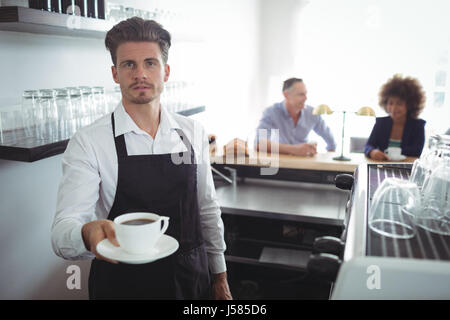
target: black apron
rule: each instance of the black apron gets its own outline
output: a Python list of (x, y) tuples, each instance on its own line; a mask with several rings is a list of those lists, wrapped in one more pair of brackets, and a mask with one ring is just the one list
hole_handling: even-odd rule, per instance
[[(115, 137), (114, 113), (111, 117), (113, 132), (118, 159), (118, 178), (115, 199), (107, 219), (113, 220), (120, 215), (132, 212), (151, 212), (170, 217), (169, 224), (166, 234), (178, 240), (180, 247), (174, 254), (151, 263), (136, 265), (122, 263), (114, 264), (96, 259), (92, 261), (89, 279), (89, 299), (210, 299), (211, 287), (207, 256), (202, 235), (197, 196), (197, 166), (194, 160), (194, 149), (180, 128), (176, 130), (188, 151), (175, 154), (143, 155), (128, 156), (126, 148), (124, 135)], [(177, 164), (179, 159), (183, 159), (182, 163)]]

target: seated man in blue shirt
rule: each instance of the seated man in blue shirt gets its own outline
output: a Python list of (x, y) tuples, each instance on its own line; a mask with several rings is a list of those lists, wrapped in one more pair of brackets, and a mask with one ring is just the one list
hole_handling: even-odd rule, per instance
[[(307, 143), (307, 138), (310, 131), (313, 130), (327, 142), (327, 151), (334, 151), (337, 147), (332, 132), (320, 116), (321, 115), (313, 115), (313, 107), (304, 104), (307, 98), (307, 91), (302, 79), (295, 78), (291, 78), (283, 82), (283, 93), (285, 100), (272, 106), (267, 108), (264, 112), (257, 129), (256, 142), (256, 150), (269, 152), (278, 149), (279, 153), (301, 156), (312, 156), (317, 153), (316, 145)], [(274, 135), (272, 129), (279, 129), (279, 140)]]

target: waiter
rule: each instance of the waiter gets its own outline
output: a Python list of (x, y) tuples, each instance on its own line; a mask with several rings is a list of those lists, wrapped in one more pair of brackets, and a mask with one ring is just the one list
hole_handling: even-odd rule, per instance
[[(191, 119), (167, 111), (159, 102), (164, 84), (169, 78), (170, 68), (167, 62), (171, 39), (171, 35), (156, 22), (135, 17), (116, 24), (106, 35), (105, 44), (112, 57), (112, 75), (115, 82), (121, 85), (122, 100), (113, 113), (105, 116), (77, 132), (70, 141), (62, 159), (63, 174), (58, 193), (57, 210), (52, 229), (52, 245), (57, 255), (70, 260), (95, 257), (92, 263), (89, 278), (89, 299), (232, 299), (227, 282), (224, 254), (225, 248), (222, 222), (210, 168), (207, 136), (203, 128)], [(112, 220), (119, 215), (138, 211), (153, 212), (171, 218), (167, 234), (177, 239), (180, 246), (175, 254), (149, 264), (133, 265), (120, 263), (106, 259), (96, 252), (96, 245), (105, 238), (118, 247)]]

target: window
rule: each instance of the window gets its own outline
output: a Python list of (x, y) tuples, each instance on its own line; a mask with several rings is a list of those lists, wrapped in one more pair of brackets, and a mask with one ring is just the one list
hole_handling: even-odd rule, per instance
[[(450, 11), (450, 2), (443, 0), (437, 0), (430, 2), (415, 0), (363, 0), (346, 0), (342, 1), (324, 0), (310, 0), (298, 13), (296, 26), (295, 69), (296, 76), (303, 78), (308, 87), (308, 104), (315, 106), (324, 102), (335, 110), (356, 111), (359, 107), (367, 105), (373, 107), (378, 117), (387, 115), (378, 105), (378, 92), (383, 83), (397, 73), (418, 78), (424, 88), (427, 97), (426, 106), (420, 117), (427, 121), (426, 129), (428, 134), (435, 133), (444, 133), (450, 126), (450, 106), (447, 76), (450, 72), (449, 58), (450, 38), (450, 20), (447, 16)], [(346, 124), (346, 143), (348, 147), (350, 136), (369, 136), (374, 121), (355, 117), (348, 117)], [(336, 137), (340, 137), (341, 120), (327, 121)]]

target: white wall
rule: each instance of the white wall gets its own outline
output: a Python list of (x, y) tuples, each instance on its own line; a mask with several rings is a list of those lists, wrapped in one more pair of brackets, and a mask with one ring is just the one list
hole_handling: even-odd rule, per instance
[[(447, 16), (450, 9), (450, 2), (443, 0), (428, 1), (412, 0), (363, 0), (346, 0), (342, 1), (324, 0), (311, 0), (297, 16), (295, 58), (294, 70), (306, 80), (309, 90), (309, 102), (313, 105), (325, 103), (336, 110), (356, 111), (359, 107), (367, 105), (373, 107), (379, 117), (387, 115), (378, 105), (378, 93), (381, 86), (396, 73), (418, 78), (426, 92), (426, 107), (420, 117), (427, 120), (426, 130), (428, 134), (445, 132), (450, 126), (450, 77), (450, 22)], [(369, 136), (375, 119), (353, 116), (348, 118), (346, 129), (346, 136)], [(341, 131), (341, 113), (328, 118), (338, 137)], [(436, 92), (446, 93), (445, 105), (436, 105), (434, 96)], [(442, 86), (436, 84), (436, 75), (441, 71), (445, 72), (446, 84)]]
[[(254, 109), (260, 106), (260, 77), (259, 73), (260, 65), (260, 18), (259, 14), (261, 1), (257, 0), (192, 0), (188, 1), (178, 0), (142, 0), (134, 2), (136, 8), (149, 10), (154, 7), (163, 7), (167, 10), (176, 14), (176, 19), (168, 24), (172, 36), (176, 39), (169, 54), (169, 63), (171, 67), (171, 80), (189, 79), (198, 83), (199, 93), (198, 99), (205, 105), (207, 111), (194, 117), (203, 123), (209, 133), (213, 133), (217, 135), (219, 143), (225, 142), (237, 136), (244, 139), (256, 126), (253, 119), (260, 111)], [(116, 3), (129, 5), (130, 1), (117, 0)], [(182, 41), (187, 39), (192, 41)]]
[[(26, 163), (14, 161), (0, 160), (0, 255), (0, 299), (87, 299), (87, 283), (90, 261), (65, 261), (57, 257), (53, 252), (50, 239), (50, 232), (56, 205), (56, 194), (61, 172), (61, 155), (31, 163)], [(66, 281), (71, 274), (66, 273), (67, 267), (74, 264), (81, 269), (81, 289), (69, 290), (66, 285)]]
[[(87, 299), (87, 279), (90, 265), (89, 261), (70, 262), (60, 259), (53, 253), (50, 240), (50, 230), (55, 210), (57, 188), (61, 174), (61, 155), (32, 163), (0, 160), (0, 252), (2, 256), (0, 260), (0, 299)], [(84, 85), (112, 87), (109, 53), (105, 49), (101, 40), (29, 34), (24, 33), (0, 31), (0, 107), (19, 103), (22, 92), (28, 89), (37, 89)], [(65, 271), (70, 264), (80, 266), (82, 279), (81, 290), (67, 290), (66, 281), (69, 275)]]
[(109, 54), (106, 50), (102, 41), (97, 39), (88, 39), (46, 35), (41, 35), (4, 31), (0, 31), (0, 61), (1, 67), (0, 88), (0, 100), (4, 106), (6, 102), (20, 102), (20, 98), (24, 90), (33, 89), (56, 88), (84, 85), (91, 86), (104, 86), (108, 88), (113, 86), (110, 68), (110, 59)]

